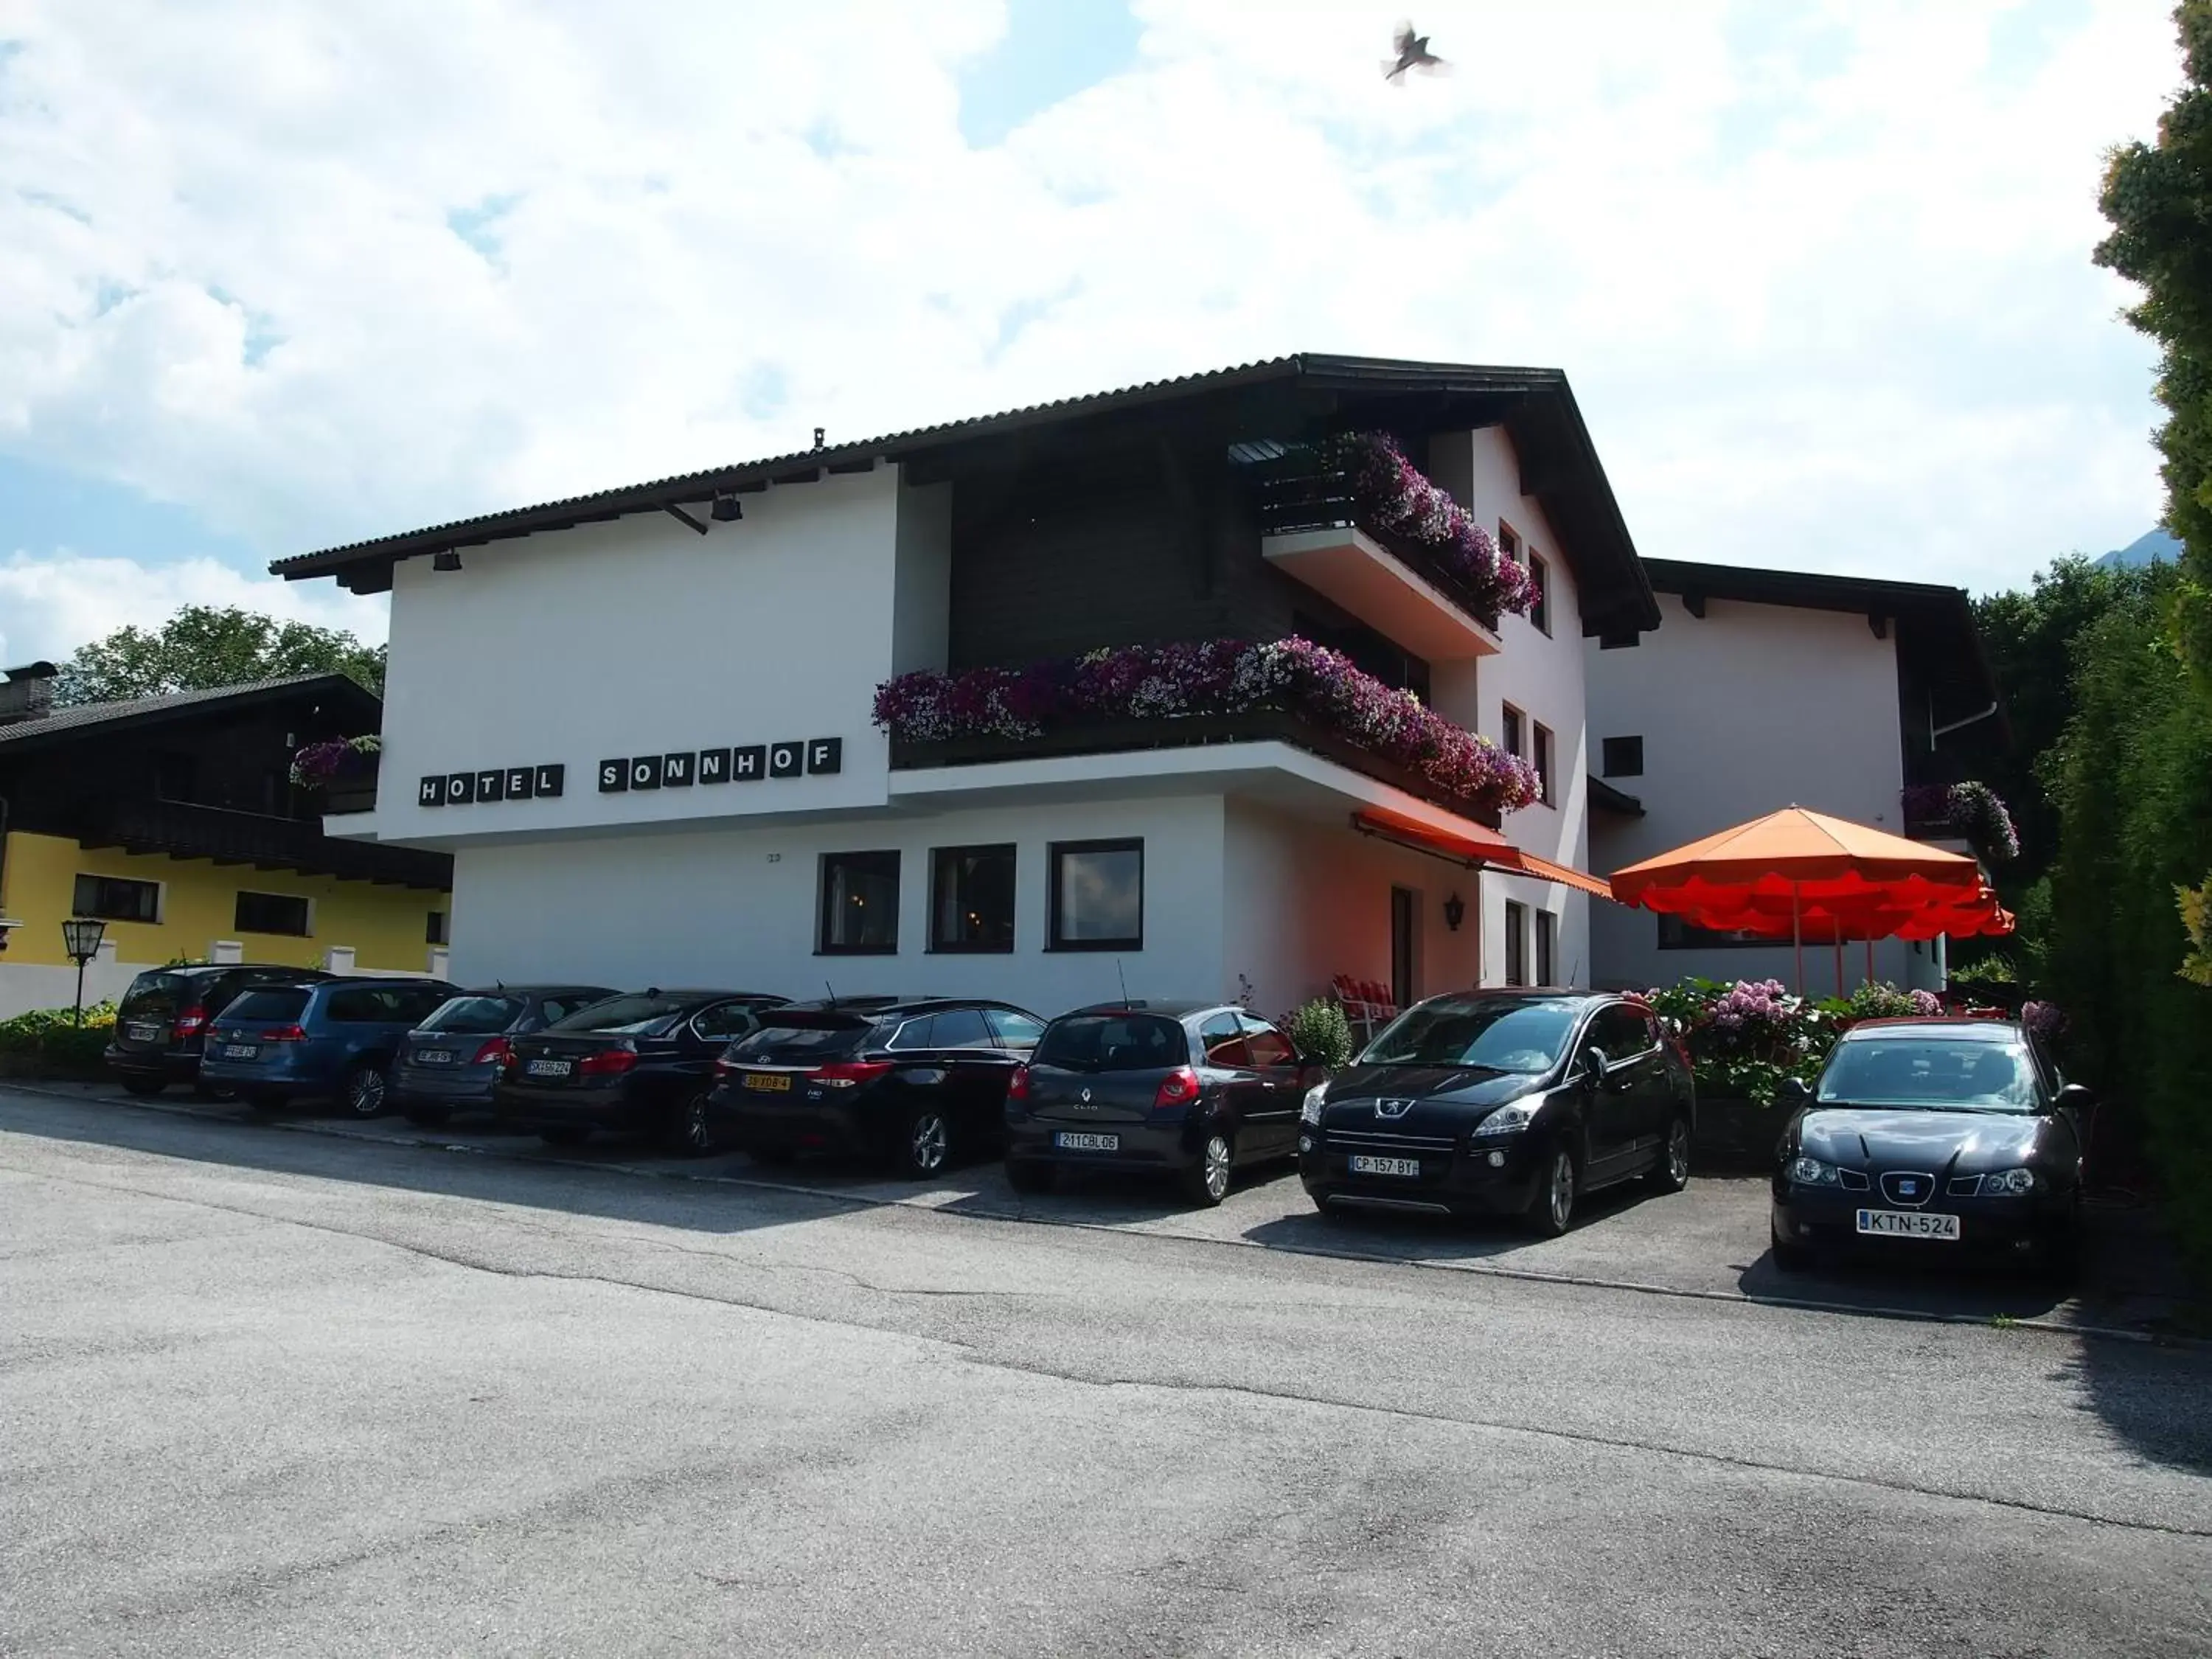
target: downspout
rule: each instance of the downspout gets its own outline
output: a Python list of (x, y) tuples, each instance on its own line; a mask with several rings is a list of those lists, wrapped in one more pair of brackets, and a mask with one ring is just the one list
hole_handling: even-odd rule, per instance
[(2001, 707), (2001, 702), (1994, 700), (1986, 708), (1960, 720), (1939, 726), (1931, 724), (1929, 734), (1931, 748), (1941, 737), (1996, 715)]

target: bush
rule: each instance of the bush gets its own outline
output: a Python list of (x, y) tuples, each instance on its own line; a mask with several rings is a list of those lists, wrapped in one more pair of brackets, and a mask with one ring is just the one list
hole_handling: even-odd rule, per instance
[(1725, 982), (1696, 978), (1646, 994), (1662, 1021), (1688, 1049), (1698, 1091), (1717, 1097), (1746, 1099), (1762, 1105), (1772, 1105), (1783, 1079), (1794, 1077), (1808, 1083), (1819, 1073), (1838, 1026), (1831, 1014), (1774, 981)]
[(1302, 1052), (1333, 1071), (1341, 1069), (1351, 1062), (1353, 1044), (1350, 1025), (1342, 1007), (1332, 1001), (1315, 999), (1296, 1010), (1283, 1023), (1283, 1030)]
[(0, 1022), (0, 1053), (73, 1069), (96, 1066), (112, 1036), (116, 1010), (112, 1004), (102, 1003), (85, 1007), (82, 1030), (77, 1028), (73, 1009), (36, 1010)]

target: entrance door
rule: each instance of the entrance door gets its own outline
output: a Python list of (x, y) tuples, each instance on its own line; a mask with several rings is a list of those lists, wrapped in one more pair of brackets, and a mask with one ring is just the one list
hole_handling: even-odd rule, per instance
[(1417, 1000), (1414, 971), (1414, 893), (1409, 890), (1395, 887), (1391, 890), (1391, 992), (1394, 1003), (1401, 1011)]

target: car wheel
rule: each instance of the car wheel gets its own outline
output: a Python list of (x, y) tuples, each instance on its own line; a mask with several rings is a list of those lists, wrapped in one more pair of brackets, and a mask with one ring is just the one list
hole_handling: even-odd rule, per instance
[(350, 1116), (367, 1119), (380, 1115), (389, 1108), (388, 1085), (381, 1068), (364, 1061), (349, 1068), (340, 1081), (338, 1101)]
[(901, 1172), (910, 1178), (931, 1176), (941, 1172), (950, 1162), (952, 1142), (949, 1121), (940, 1109), (922, 1106), (908, 1115), (895, 1155)]
[(1677, 1193), (1686, 1189), (1690, 1176), (1692, 1134), (1689, 1118), (1678, 1115), (1670, 1120), (1657, 1164), (1650, 1178), (1662, 1192)]
[(715, 1146), (708, 1091), (701, 1089), (679, 1100), (668, 1129), (667, 1139), (670, 1149), (678, 1156), (692, 1158), (703, 1157), (714, 1152)]
[(580, 1125), (554, 1125), (544, 1127), (538, 1132), (540, 1139), (547, 1145), (563, 1147), (572, 1147), (582, 1145), (590, 1138), (592, 1132), (590, 1127)]
[(1006, 1165), (1006, 1173), (1009, 1186), (1018, 1194), (1039, 1194), (1049, 1192), (1054, 1184), (1054, 1171), (1050, 1165), (1028, 1160), (1009, 1160)]
[(1771, 1256), (1776, 1267), (1782, 1273), (1795, 1274), (1808, 1272), (1815, 1265), (1812, 1252), (1803, 1246), (1783, 1240), (1770, 1224)]
[(452, 1115), (450, 1108), (439, 1106), (414, 1105), (404, 1108), (402, 1113), (406, 1121), (419, 1127), (441, 1127), (449, 1121)]
[(1571, 1224), (1576, 1196), (1577, 1174), (1571, 1152), (1565, 1145), (1555, 1145), (1546, 1155), (1537, 1187), (1524, 1216), (1525, 1224), (1540, 1237), (1555, 1237), (1564, 1234)]
[(1233, 1174), (1233, 1145), (1226, 1131), (1208, 1131), (1195, 1163), (1185, 1171), (1182, 1178), (1186, 1195), (1194, 1202), (1207, 1207), (1218, 1206), (1229, 1194)]
[(162, 1080), (155, 1079), (125, 1077), (119, 1079), (124, 1089), (130, 1095), (138, 1097), (152, 1097), (162, 1093), (166, 1085)]

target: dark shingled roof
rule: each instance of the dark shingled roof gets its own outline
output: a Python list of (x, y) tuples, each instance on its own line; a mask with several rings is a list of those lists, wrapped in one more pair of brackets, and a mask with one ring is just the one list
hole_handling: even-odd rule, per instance
[(23, 744), (67, 736), (94, 728), (154, 722), (177, 714), (244, 705), (316, 690), (365, 702), (373, 714), (381, 707), (375, 695), (343, 674), (313, 673), (276, 678), (220, 688), (178, 691), (137, 699), (56, 707), (43, 715), (0, 726), (0, 745)]

